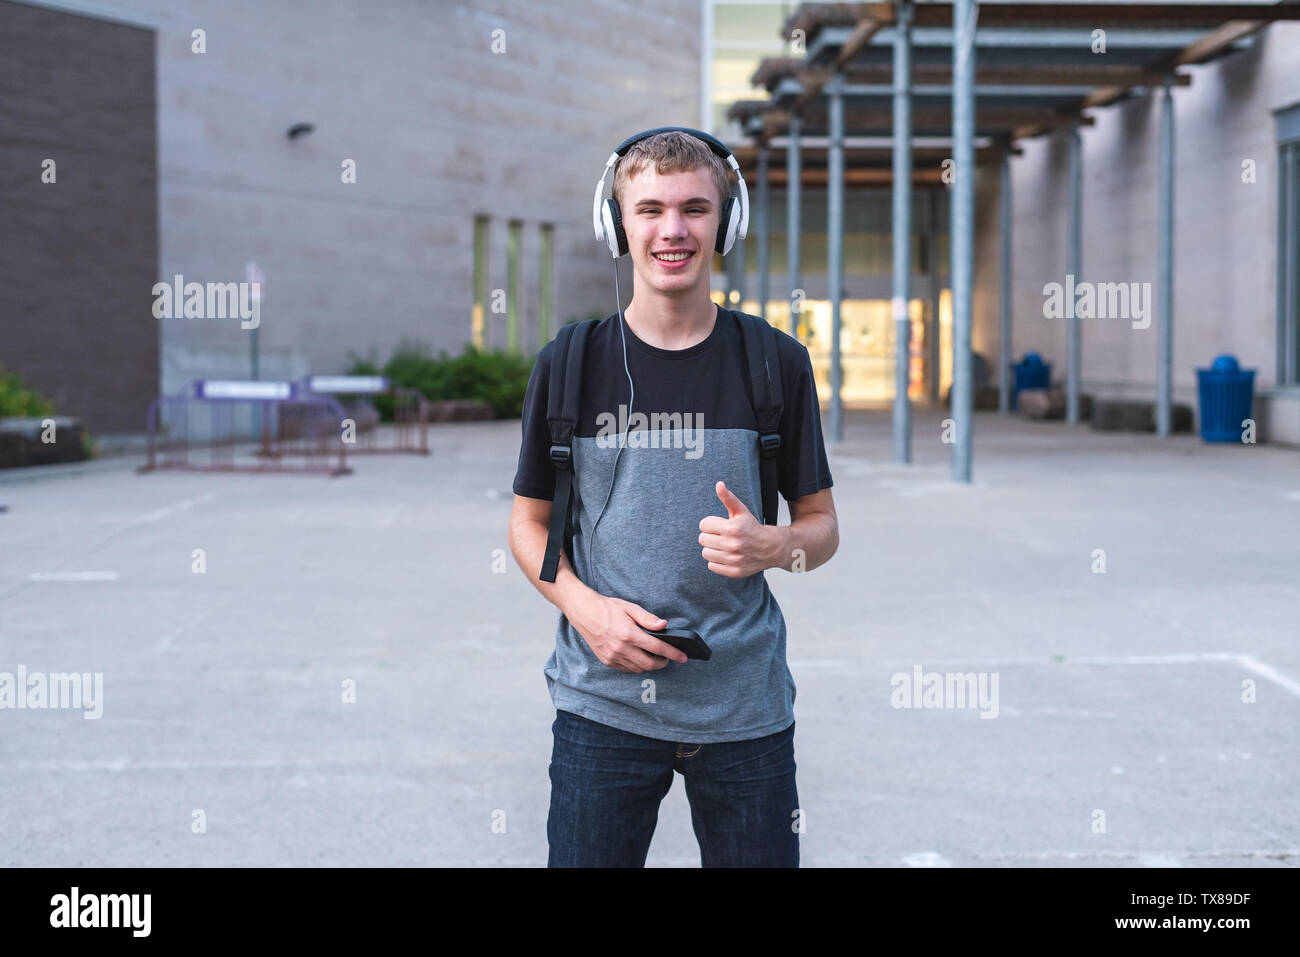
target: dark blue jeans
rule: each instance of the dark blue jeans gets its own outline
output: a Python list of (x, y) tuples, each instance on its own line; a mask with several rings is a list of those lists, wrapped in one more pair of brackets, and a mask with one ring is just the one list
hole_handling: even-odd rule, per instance
[(699, 745), (676, 743), (629, 733), (559, 709), (553, 726), (554, 744), (549, 773), (552, 787), (548, 821), (549, 867), (643, 867), (662, 800), (671, 787), (675, 771), (683, 775), (703, 867), (798, 867), (799, 860), (798, 829), (803, 826), (795, 782), (794, 723), (781, 732), (752, 740)]

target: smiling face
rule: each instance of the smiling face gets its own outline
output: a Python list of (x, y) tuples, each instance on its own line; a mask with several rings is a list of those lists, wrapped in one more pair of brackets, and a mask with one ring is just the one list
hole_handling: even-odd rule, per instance
[(637, 287), (676, 297), (691, 294), (708, 295), (710, 266), (720, 218), (718, 189), (709, 169), (702, 166), (692, 170), (659, 174), (651, 163), (629, 181), (619, 202), (634, 269)]

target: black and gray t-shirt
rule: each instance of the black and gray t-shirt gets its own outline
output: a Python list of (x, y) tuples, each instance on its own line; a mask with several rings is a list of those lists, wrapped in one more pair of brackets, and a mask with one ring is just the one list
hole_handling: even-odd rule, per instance
[[(692, 660), (637, 674), (604, 665), (561, 613), (553, 652), (544, 669), (554, 706), (631, 733), (684, 743), (709, 743), (752, 739), (784, 730), (794, 719), (795, 686), (786, 664), (786, 621), (762, 573), (739, 579), (713, 573), (701, 553), (699, 522), (707, 515), (728, 516), (714, 489), (720, 479), (762, 523), (760, 456), (739, 318), (721, 307), (708, 338), (683, 350), (662, 350), (639, 339), (625, 323), (627, 369), (617, 313), (592, 328), (584, 357), (581, 410), (573, 442), (574, 486), (572, 564), (579, 579), (601, 594), (633, 602), (667, 621), (667, 627), (697, 630), (714, 654), (709, 661)], [(809, 354), (801, 342), (777, 330), (784, 407), (777, 475), (779, 493), (788, 501), (832, 486)], [(527, 387), (522, 416), (522, 443), (512, 491), (523, 497), (553, 500), (555, 485), (546, 412), (554, 339), (540, 350)]]

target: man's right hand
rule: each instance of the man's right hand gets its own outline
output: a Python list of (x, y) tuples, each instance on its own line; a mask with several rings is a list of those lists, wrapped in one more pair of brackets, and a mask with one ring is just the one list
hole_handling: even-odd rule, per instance
[(594, 593), (584, 600), (574, 614), (566, 616), (602, 663), (617, 670), (633, 673), (662, 669), (672, 660), (685, 663), (688, 659), (684, 652), (642, 630), (639, 624), (653, 630), (665, 627), (667, 623), (633, 602)]

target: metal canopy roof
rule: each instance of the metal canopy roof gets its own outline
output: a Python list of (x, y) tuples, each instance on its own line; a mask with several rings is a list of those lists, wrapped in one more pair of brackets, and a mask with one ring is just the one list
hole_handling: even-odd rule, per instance
[[(1176, 72), (1180, 66), (1208, 61), (1253, 43), (1253, 34), (1275, 20), (1300, 20), (1300, 5), (1260, 3), (985, 3), (978, 5), (976, 44), (975, 133), (997, 148), (1059, 128), (1094, 123), (1083, 110), (1112, 103), (1167, 80), (1177, 86), (1189, 85), (1191, 75)], [(855, 165), (888, 166), (891, 150), (895, 3), (804, 3), (785, 21), (784, 36), (804, 43), (806, 58), (766, 58), (760, 64), (751, 81), (769, 90), (770, 101), (740, 100), (727, 111), (759, 144), (788, 133), (791, 112), (801, 115), (803, 135), (825, 137), (828, 131), (827, 99), (822, 92), (836, 70), (844, 76), (845, 132), (881, 139), (877, 148), (858, 155)], [(952, 135), (952, 2), (912, 4), (912, 117), (914, 144)], [(924, 149), (915, 149), (915, 164), (926, 168), (936, 161)], [(1095, 30), (1104, 30), (1105, 53), (1093, 53)], [(781, 150), (771, 154), (779, 163)]]
[[(845, 136), (844, 151), (850, 162), (845, 172), (845, 181), (854, 185), (887, 184), (893, 180), (890, 166), (894, 139), (887, 120), (877, 111), (865, 112), (846, 102), (846, 128), (854, 132)], [(788, 130), (788, 113), (774, 111), (769, 101), (739, 101), (730, 108), (727, 116), (739, 121), (758, 143), (769, 145), (769, 177), (774, 185), (785, 183), (785, 152)], [(825, 184), (828, 150), (828, 120), (826, 104), (823, 100), (800, 111), (804, 119), (800, 140), (803, 181), (809, 185)], [(952, 155), (950, 123), (922, 131), (914, 116), (914, 134), (912, 138), (914, 181), (918, 183), (940, 183), (941, 162)], [(977, 161), (997, 158), (1002, 147), (1000, 141), (980, 130), (975, 141)], [(758, 145), (747, 144), (733, 147), (733, 152), (747, 177), (756, 169)], [(1013, 154), (1022, 152), (1016, 147), (1011, 147)]]
[[(802, 172), (802, 140), (787, 136), (787, 151), (767, 149), (797, 116), (800, 130), (823, 139), (833, 127), (827, 202), (827, 273), (831, 295), (830, 361), (832, 442), (843, 441), (841, 337), (844, 189), (853, 166), (863, 174), (861, 157), (850, 166), (844, 154), (854, 134), (875, 147), (876, 174), (892, 185), (893, 305), (895, 328), (894, 461), (911, 462), (910, 374), (911, 184), (917, 177), (916, 161), (933, 162), (920, 148), (948, 134), (952, 162), (964, 170), (976, 165), (981, 136), (1001, 154), (999, 384), (999, 410), (1009, 415), (1011, 352), (1011, 266), (1010, 161), (1015, 141), (1057, 128), (1089, 124), (1086, 109), (1118, 101), (1140, 87), (1162, 86), (1158, 189), (1156, 434), (1170, 435), (1172, 415), (1173, 86), (1191, 83), (1177, 68), (1206, 62), (1251, 42), (1251, 35), (1275, 19), (1300, 20), (1300, 6), (1275, 4), (1137, 4), (983, 3), (959, 0), (939, 3), (802, 4), (783, 28), (805, 58), (763, 60), (752, 81), (769, 89), (771, 102), (742, 101), (729, 111), (756, 140), (760, 162), (758, 220), (760, 297), (765, 309), (769, 278), (766, 215), (771, 162), (786, 153)], [(951, 232), (953, 479), (970, 483), (973, 452), (974, 176), (962, 175), (950, 187)], [(1066, 276), (1081, 274), (1081, 138), (1072, 130), (1070, 147)], [(1079, 422), (1082, 349), (1080, 315), (1073, 313), (1066, 332), (1066, 423)], [(788, 247), (792, 310), (799, 285), (799, 201), (792, 188)], [(906, 76), (893, 76), (895, 59)], [(894, 138), (896, 115), (903, 140)]]

